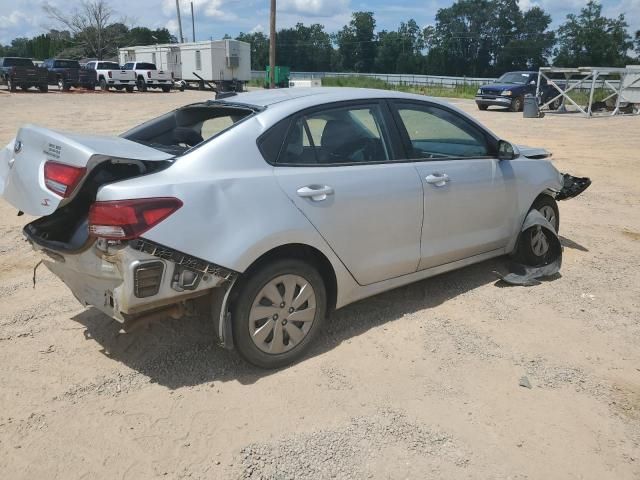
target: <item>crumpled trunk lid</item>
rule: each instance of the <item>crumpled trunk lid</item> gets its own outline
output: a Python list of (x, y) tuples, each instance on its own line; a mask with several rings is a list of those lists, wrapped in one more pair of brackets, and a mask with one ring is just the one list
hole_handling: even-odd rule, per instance
[(45, 187), (44, 166), (47, 161), (59, 162), (75, 167), (86, 167), (85, 176), (76, 188), (77, 192), (91, 170), (104, 161), (113, 160), (165, 161), (174, 158), (169, 154), (120, 137), (107, 137), (88, 135), (66, 134), (34, 125), (26, 125), (19, 130), (16, 138), (0, 151), (0, 196), (21, 211), (34, 216), (44, 216), (53, 213), (58, 207), (71, 201), (73, 197), (64, 198)]

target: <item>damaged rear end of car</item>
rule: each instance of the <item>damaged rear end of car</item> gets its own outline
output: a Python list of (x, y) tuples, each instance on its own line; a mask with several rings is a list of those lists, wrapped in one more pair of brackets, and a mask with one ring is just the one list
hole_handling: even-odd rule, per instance
[[(193, 145), (175, 142), (173, 132), (185, 127), (174, 126), (165, 136), (159, 134), (157, 125), (151, 124), (155, 144), (119, 137), (66, 134), (29, 124), (20, 129), (15, 139), (0, 152), (0, 195), (22, 213), (38, 217), (23, 228), (24, 237), (41, 256), (41, 262), (67, 285), (81, 304), (94, 307), (121, 323), (123, 331), (129, 331), (154, 319), (169, 316), (177, 318), (196, 310), (214, 288), (232, 282), (237, 272), (144, 239), (144, 234), (183, 207), (183, 200), (172, 196), (145, 198), (126, 198), (105, 201), (100, 199), (100, 190), (106, 186), (159, 173), (167, 169)], [(138, 129), (135, 134), (139, 137), (145, 132)]]

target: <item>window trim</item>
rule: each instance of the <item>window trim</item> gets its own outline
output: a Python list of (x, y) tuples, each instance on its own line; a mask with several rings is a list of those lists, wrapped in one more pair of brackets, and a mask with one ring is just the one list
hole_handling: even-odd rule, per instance
[[(402, 142), (403, 152), (405, 156), (404, 161), (417, 163), (456, 160), (487, 159), (497, 159), (497, 140), (483, 128), (466, 118), (447, 106), (426, 101), (419, 101), (411, 99), (396, 98), (387, 100)], [(399, 113), (400, 108), (399, 105), (415, 105), (416, 107), (440, 109), (456, 117), (467, 124), (481, 134), (485, 140), (489, 151), (489, 155), (467, 157), (462, 156), (439, 158), (410, 158), (409, 153), (412, 149), (410, 137)]]
[[(404, 150), (394, 118), (385, 98), (372, 98), (370, 99), (363, 99), (332, 102), (303, 109), (282, 119), (275, 123), (259, 136), (256, 141), (258, 147), (266, 163), (275, 167), (298, 167), (317, 168), (389, 164), (407, 162), (402, 157)], [(279, 162), (283, 149), (290, 134), (291, 129), (297, 120), (321, 111), (347, 108), (359, 106), (378, 106), (382, 115), (383, 129), (382, 134), (386, 136), (389, 159), (377, 161), (361, 162), (327, 163), (283, 163)], [(279, 122), (288, 122), (287, 130), (281, 142), (275, 162), (270, 162), (262, 152), (261, 146), (262, 140)], [(313, 142), (311, 135), (309, 140)]]

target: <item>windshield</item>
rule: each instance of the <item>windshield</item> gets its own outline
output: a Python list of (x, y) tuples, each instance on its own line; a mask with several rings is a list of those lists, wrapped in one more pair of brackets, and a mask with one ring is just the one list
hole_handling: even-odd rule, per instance
[(97, 68), (99, 70), (120, 70), (120, 65), (114, 62), (99, 62)]
[(55, 68), (69, 68), (76, 69), (80, 68), (79, 62), (71, 60), (55, 60), (54, 65)]
[(30, 67), (34, 67), (33, 63), (31, 59), (23, 58), (5, 58), (4, 61), (4, 66), (8, 66), (7, 67), (11, 66)]
[(509, 72), (505, 74), (499, 78), (497, 82), (500, 83), (527, 84), (531, 74), (527, 73)]
[(136, 65), (136, 69), (139, 70), (156, 70), (156, 65), (151, 63), (137, 63)]

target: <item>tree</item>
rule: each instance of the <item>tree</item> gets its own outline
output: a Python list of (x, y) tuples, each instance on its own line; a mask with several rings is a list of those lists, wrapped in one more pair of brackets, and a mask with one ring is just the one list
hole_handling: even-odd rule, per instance
[(49, 17), (66, 27), (74, 37), (75, 44), (84, 49), (86, 55), (101, 59), (107, 54), (112, 54), (116, 51), (117, 43), (121, 40), (122, 28), (112, 26), (111, 19), (114, 12), (105, 0), (81, 0), (79, 9), (75, 9), (71, 14), (64, 14), (57, 8), (49, 4), (44, 4), (43, 8)]
[(378, 41), (375, 68), (376, 72), (393, 73), (418, 73), (422, 72), (424, 57), (422, 53), (425, 47), (425, 42), (423, 33), (415, 21), (412, 19), (407, 22), (402, 22), (398, 30), (390, 32), (384, 30), (378, 33)]
[(341, 61), (342, 67), (348, 70), (358, 72), (372, 72), (374, 66), (376, 54), (376, 36), (374, 32), (376, 23), (372, 12), (353, 12), (351, 22), (336, 34), (336, 41)]
[(638, 54), (639, 60), (640, 58), (640, 30), (638, 30), (637, 32), (636, 30), (635, 37), (636, 53)]
[(160, 28), (153, 30), (146, 27), (133, 27), (127, 32), (125, 44), (128, 46), (149, 45), (158, 44), (177, 43), (177, 38), (170, 33), (168, 29), (164, 28)]
[(627, 30), (628, 26), (623, 13), (614, 19), (602, 17), (602, 5), (594, 0), (590, 0), (578, 15), (572, 14), (567, 15), (566, 22), (558, 28), (558, 48), (556, 52), (555, 64), (559, 66), (575, 67), (582, 66), (624, 66), (627, 60), (627, 52), (632, 48), (633, 44)]
[(282, 29), (276, 33), (276, 42), (279, 60), (279, 64), (286, 65), (295, 70), (308, 71), (325, 71), (331, 69), (332, 52), (333, 48), (330, 35), (324, 31), (324, 26), (317, 24), (306, 26), (299, 22), (294, 28)]
[(539, 7), (535, 6), (530, 9), (519, 18), (517, 24), (517, 29), (505, 44), (503, 48), (499, 53), (496, 63), (496, 73), (510, 70), (529, 69), (535, 69), (547, 65), (552, 54), (555, 41), (555, 32), (548, 30), (551, 23), (551, 16)]
[(262, 32), (256, 32), (252, 33), (241, 33), (235, 38), (237, 40), (249, 43), (251, 51), (251, 66), (252, 70), (265, 70), (269, 62), (269, 38)]

